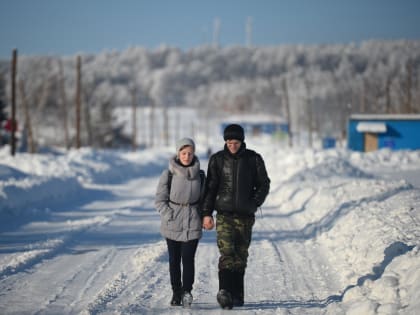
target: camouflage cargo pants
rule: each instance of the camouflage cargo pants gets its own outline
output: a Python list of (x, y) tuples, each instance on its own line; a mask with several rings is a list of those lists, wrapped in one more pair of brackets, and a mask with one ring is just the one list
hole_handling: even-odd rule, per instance
[(252, 234), (252, 228), (255, 221), (255, 217), (235, 217), (217, 214), (216, 218), (217, 244), (220, 252), (219, 265), (219, 270), (227, 269), (235, 271), (244, 271), (247, 265), (248, 251), (251, 242)]

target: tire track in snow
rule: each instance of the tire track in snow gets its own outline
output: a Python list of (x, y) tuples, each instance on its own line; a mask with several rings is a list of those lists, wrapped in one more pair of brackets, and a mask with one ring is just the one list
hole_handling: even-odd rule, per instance
[(196, 263), (196, 274), (193, 292), (194, 300), (192, 305), (193, 311), (195, 308), (201, 310), (204, 314), (206, 310), (219, 309), (219, 306), (216, 300), (216, 296), (219, 288), (218, 277), (218, 270), (219, 252), (216, 241), (216, 234), (215, 230), (203, 232), (203, 237), (200, 241), (195, 261)]
[(167, 298), (171, 292), (168, 271), (168, 266), (166, 261), (158, 261), (151, 267), (144, 271), (142, 279), (138, 279), (135, 288), (135, 292), (136, 292), (134, 301), (130, 303), (122, 309), (121, 314), (146, 314), (161, 313), (157, 310), (164, 308), (165, 309), (169, 307), (169, 301)]
[[(98, 229), (107, 225), (115, 215), (115, 212), (107, 216), (98, 216), (91, 219), (75, 220), (67, 221), (67, 224), (75, 225), (75, 228), (62, 238), (66, 241), (61, 242), (61, 246), (49, 251), (49, 254), (45, 254), (38, 258), (41, 263), (35, 273), (40, 272), (44, 269), (48, 268), (51, 272), (58, 271), (61, 277), (55, 277), (55, 291), (49, 293), (39, 305), (42, 308), (33, 314), (41, 314), (56, 309), (61, 309), (61, 311), (70, 314), (77, 312), (74, 309), (80, 308), (80, 304), (83, 304), (83, 298), (86, 298), (87, 292), (95, 281), (101, 277), (101, 273), (113, 262), (117, 254), (117, 249), (113, 248), (104, 250), (100, 250), (98, 256), (95, 249), (89, 249), (85, 252), (89, 255), (78, 256), (72, 255), (64, 257), (59, 254), (66, 254), (67, 251), (72, 251), (70, 247), (77, 247), (79, 243), (84, 241), (84, 233)], [(63, 259), (66, 260), (66, 264), (70, 264), (72, 266), (64, 272), (60, 272), (60, 268), (56, 266), (62, 263)], [(12, 280), (13, 290), (20, 290), (15, 287)], [(82, 262), (79, 264), (80, 257), (83, 257)], [(84, 284), (80, 290), (79, 289), (80, 284)], [(69, 301), (69, 297), (76, 299)], [(93, 256), (88, 253), (93, 253)]]
[(320, 252), (307, 247), (309, 242), (283, 242), (279, 244), (272, 240), (266, 239), (252, 243), (246, 279), (252, 278), (252, 285), (247, 285), (250, 280), (246, 280), (246, 292), (246, 305), (249, 309), (264, 310), (280, 310), (292, 314), (323, 314), (322, 309), (332, 301), (328, 298), (339, 290), (330, 274), (324, 270), (325, 263)]
[(137, 250), (132, 259), (128, 260), (126, 264), (122, 267), (122, 271), (115, 275), (111, 281), (107, 282), (96, 296), (93, 301), (90, 302), (85, 310), (80, 313), (83, 314), (87, 314), (92, 315), (101, 313), (110, 308), (120, 307), (120, 300), (125, 301), (128, 299), (132, 299), (132, 292), (136, 292), (138, 289), (138, 284), (150, 268), (153, 271), (160, 259), (165, 253), (166, 245), (161, 240), (161, 242), (150, 244)]
[[(251, 244), (248, 274), (252, 273), (254, 280), (251, 288), (251, 296), (255, 297), (254, 301), (249, 303), (249, 307), (261, 310), (281, 310), (289, 313), (304, 314), (310, 314), (319, 313), (313, 308), (323, 308), (330, 302), (324, 297), (335, 291), (336, 285), (331, 285), (330, 275), (321, 254), (317, 248), (310, 248), (310, 241), (299, 241), (285, 237), (281, 232), (287, 230), (292, 231), (295, 225), (294, 220), (297, 215), (303, 214), (320, 193), (320, 189), (310, 189), (306, 188), (294, 188), (288, 195), (286, 202), (294, 204), (293, 210), (285, 214), (277, 214), (277, 210), (272, 208), (268, 210), (268, 215), (257, 218), (254, 233), (255, 241)], [(259, 288), (263, 293), (253, 289), (254, 287)], [(299, 197), (300, 193), (305, 193)], [(273, 218), (278, 219), (273, 222)]]
[(107, 224), (111, 219), (104, 216), (100, 216), (90, 220), (82, 220), (68, 221), (67, 225), (73, 226), (67, 233), (67, 234), (59, 238), (42, 241), (32, 244), (26, 246), (29, 250), (11, 257), (8, 263), (4, 264), (0, 272), (0, 280), (17, 273), (22, 272), (34, 266), (44, 260), (53, 258), (58, 254), (75, 238), (87, 230), (98, 226)]
[[(69, 278), (63, 281), (63, 285), (58, 286), (56, 291), (53, 295), (38, 312), (34, 314), (39, 314), (48, 313), (52, 309), (56, 308), (60, 308), (60, 302), (63, 304), (68, 304), (61, 301), (66, 295), (69, 290), (71, 296), (71, 285), (80, 277), (85, 277), (86, 275), (87, 280), (82, 283), (86, 283), (84, 288), (79, 292), (78, 296), (75, 301), (71, 302), (66, 309), (69, 308), (70, 309), (65, 312), (71, 314), (75, 313), (74, 306), (77, 306), (86, 290), (90, 286), (94, 279), (98, 277), (99, 273), (103, 271), (105, 268), (115, 256), (116, 254), (115, 250), (107, 250), (106, 252), (96, 256), (94, 260), (90, 260), (89, 263), (90, 266), (94, 266), (98, 265), (98, 268), (85, 268), (88, 267), (84, 264), (81, 264), (72, 268), (74, 271)], [(95, 272), (91, 274), (86, 274), (91, 270), (95, 270)]]
[(0, 281), (8, 277), (17, 273), (22, 272), (30, 268), (45, 259), (51, 258), (64, 247), (64, 245), (67, 241), (68, 237), (63, 237), (61, 238), (57, 238), (52, 240), (48, 240), (34, 243), (26, 246), (30, 250), (26, 250), (22, 253), (14, 255), (9, 255), (9, 261), (3, 265), (0, 271)]
[[(96, 271), (90, 275), (86, 280), (84, 285), (81, 289), (75, 300), (69, 305), (73, 314), (73, 309), (80, 304), (87, 292), (92, 286), (93, 283), (100, 275), (110, 265), (112, 260), (114, 260), (117, 254), (118, 254), (117, 250), (115, 248), (106, 251), (105, 255), (99, 257), (92, 265), (96, 265), (96, 262), (100, 262), (99, 267), (94, 269)], [(88, 269), (91, 270), (91, 268)]]
[[(181, 307), (171, 307), (169, 304), (172, 294), (169, 276), (168, 263), (167, 258), (163, 256), (152, 266), (143, 272), (143, 277), (129, 289), (136, 292), (135, 298), (128, 304), (114, 313), (121, 314), (204, 314), (208, 313), (212, 314), (219, 311), (223, 312), (215, 299), (218, 291), (218, 263), (219, 253), (215, 238), (215, 230), (209, 232), (205, 232), (199, 243), (195, 259), (195, 280), (192, 293), (194, 299), (191, 309), (184, 309)], [(230, 312), (235, 315), (235, 310)]]

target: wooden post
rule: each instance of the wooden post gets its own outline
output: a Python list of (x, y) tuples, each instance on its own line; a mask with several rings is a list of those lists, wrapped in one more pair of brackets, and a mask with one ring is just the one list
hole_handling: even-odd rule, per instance
[(155, 145), (155, 132), (155, 102), (152, 98), (151, 102), (149, 120), (150, 120), (149, 125), (149, 145), (150, 147), (154, 147)]
[(31, 119), (29, 108), (29, 106), (27, 100), (25, 89), (23, 80), (19, 80), (19, 87), (21, 98), (23, 109), (25, 124), (27, 132), (28, 142), (28, 152), (32, 154), (36, 152), (36, 149), (33, 135)]
[(65, 90), (64, 77), (62, 60), (60, 58), (58, 62), (59, 64), (59, 75), (61, 107), (63, 118), (62, 116), (63, 121), (65, 149), (69, 149), (70, 145), (69, 140), (68, 121), (67, 106), (67, 99)]
[(287, 80), (285, 79), (283, 79), (282, 83), (282, 87), (284, 95), (284, 98), (287, 116), (288, 126), (288, 137), (289, 147), (293, 147), (293, 142), (292, 125), (291, 114), (289, 100), (288, 91)]
[(135, 151), (136, 151), (137, 147), (137, 96), (136, 98), (137, 93), (137, 89), (134, 87), (131, 92), (132, 94), (132, 150)]
[(11, 148), (11, 155), (13, 156), (15, 155), (16, 147), (16, 142), (15, 133), (17, 128), (16, 119), (16, 83), (17, 61), (17, 49), (14, 49), (12, 59), (11, 88), (12, 107), (11, 112), (11, 136), (10, 140)]
[[(83, 110), (84, 125), (86, 129), (87, 141), (88, 146), (92, 146), (93, 144), (94, 132), (93, 132), (91, 115), (90, 108), (90, 103), (92, 102), (87, 101), (88, 99), (88, 91), (84, 90), (82, 94), (85, 97), (82, 99), (86, 101), (84, 102), (83, 103), (83, 107), (81, 103), (81, 110)], [(101, 104), (101, 112), (103, 109), (104, 104)], [(82, 86), (80, 89), (82, 90)]]
[(76, 89), (76, 100), (75, 104), (76, 108), (76, 147), (78, 150), (81, 146), (80, 134), (81, 116), (81, 57), (77, 55), (77, 67), (76, 72), (77, 70)]

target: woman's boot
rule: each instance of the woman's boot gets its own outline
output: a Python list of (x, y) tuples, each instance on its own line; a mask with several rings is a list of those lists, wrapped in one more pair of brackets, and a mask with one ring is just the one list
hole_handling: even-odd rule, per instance
[(171, 300), (170, 303), (171, 306), (178, 306), (182, 305), (181, 300), (182, 302), (182, 288), (174, 288), (173, 291), (173, 295)]

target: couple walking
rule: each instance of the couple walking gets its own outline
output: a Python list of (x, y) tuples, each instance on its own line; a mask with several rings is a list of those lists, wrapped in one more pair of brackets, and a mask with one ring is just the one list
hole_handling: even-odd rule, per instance
[(195, 153), (195, 145), (193, 139), (183, 138), (176, 143), (176, 155), (169, 160), (169, 168), (163, 171), (158, 184), (155, 202), (157, 210), (161, 217), (161, 233), (166, 240), (168, 249), (170, 278), (173, 294), (170, 304), (190, 307), (193, 297), (191, 293), (194, 281), (194, 259), (199, 240), (202, 235), (202, 228), (209, 230), (214, 228), (213, 210), (217, 210), (216, 221), (217, 243), (220, 254), (218, 266), (219, 288), (216, 299), (222, 308), (227, 309), (244, 304), (244, 277), (256, 211), (263, 203), (269, 191), (270, 182), (263, 159), (260, 154), (246, 148), (243, 128), (235, 123), (226, 127), (224, 131), (224, 149), (212, 155), (209, 160), (206, 178)]

